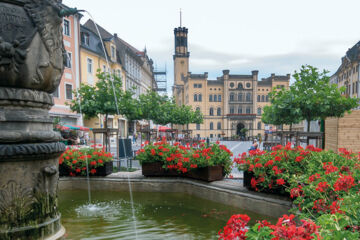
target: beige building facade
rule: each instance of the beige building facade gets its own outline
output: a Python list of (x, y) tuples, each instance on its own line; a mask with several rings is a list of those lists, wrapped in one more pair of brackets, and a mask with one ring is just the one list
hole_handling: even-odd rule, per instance
[(264, 135), (266, 130), (276, 130), (275, 126), (270, 126), (266, 125), (261, 122), (261, 116), (264, 106), (270, 104), (268, 95), (273, 88), (289, 88), (290, 73), (285, 76), (273, 75), (260, 81), (259, 82), (257, 70), (252, 71), (251, 74), (244, 75), (234, 74), (230, 74), (230, 70), (223, 70), (223, 74), (215, 80), (208, 79), (208, 73), (196, 74), (189, 72), (189, 57), (187, 37), (188, 35), (188, 28), (180, 27), (174, 29), (175, 40), (174, 69), (174, 78), (173, 95), (177, 104), (180, 105), (184, 104), (192, 106), (194, 110), (200, 110), (204, 117), (204, 124), (189, 124), (189, 130), (192, 130), (192, 136), (202, 138), (219, 138), (230, 137), (241, 134), (242, 129), (248, 129), (247, 136), (251, 136)]

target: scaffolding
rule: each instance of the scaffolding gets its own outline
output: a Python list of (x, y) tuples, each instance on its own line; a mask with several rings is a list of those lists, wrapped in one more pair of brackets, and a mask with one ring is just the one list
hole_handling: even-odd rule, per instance
[(164, 70), (159, 69), (156, 67), (154, 71), (154, 75), (155, 81), (157, 85), (156, 91), (159, 92), (166, 92), (167, 90), (167, 74), (166, 65)]

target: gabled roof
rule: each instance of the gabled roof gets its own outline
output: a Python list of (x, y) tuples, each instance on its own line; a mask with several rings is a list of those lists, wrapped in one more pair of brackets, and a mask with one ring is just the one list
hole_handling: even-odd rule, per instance
[[(94, 53), (104, 58), (105, 58), (105, 54), (103, 49), (102, 46), (101, 41), (98, 35), (99, 34), (94, 33), (93, 31), (82, 25), (80, 27), (80, 33), (85, 33), (89, 35), (89, 45), (84, 44), (82, 41), (80, 43), (81, 47)], [(107, 52), (107, 56), (109, 56)], [(105, 50), (106, 52), (106, 49)]]

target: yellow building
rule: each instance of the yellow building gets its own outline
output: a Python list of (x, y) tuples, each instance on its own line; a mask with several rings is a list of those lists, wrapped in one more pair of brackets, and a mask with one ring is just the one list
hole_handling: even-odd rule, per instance
[[(123, 91), (125, 88), (125, 72), (123, 69), (119, 56), (119, 52), (116, 46), (114, 38), (106, 38), (102, 37), (106, 51), (103, 50), (101, 40), (96, 32), (86, 26), (92, 23), (88, 21), (85, 25), (81, 26), (80, 31), (81, 36), (80, 53), (80, 61), (81, 83), (85, 84), (94, 85), (98, 80), (96, 75), (99, 68), (103, 72), (109, 72), (121, 78), (123, 82)], [(109, 116), (107, 124), (109, 128), (120, 128), (120, 132), (123, 137), (126, 133), (126, 120), (120, 116)], [(104, 116), (99, 116), (98, 118), (88, 119), (84, 119), (84, 125), (87, 127), (96, 128), (100, 128), (104, 127)]]
[(244, 128), (248, 129), (248, 136), (264, 135), (266, 130), (275, 130), (275, 126), (267, 126), (261, 122), (261, 116), (264, 106), (269, 105), (269, 99), (268, 94), (274, 88), (289, 87), (290, 74), (283, 76), (273, 74), (269, 77), (260, 81), (258, 79), (258, 73), (257, 69), (246, 75), (230, 74), (230, 70), (223, 70), (223, 75), (215, 80), (208, 79), (208, 73), (198, 74), (192, 74), (189, 70), (189, 57), (187, 37), (188, 35), (188, 28), (180, 27), (174, 29), (175, 40), (174, 69), (174, 78), (173, 95), (177, 104), (180, 105), (184, 104), (192, 106), (194, 110), (199, 109), (205, 118), (203, 124), (190, 124), (189, 129), (194, 137), (205, 138), (218, 138), (229, 137), (242, 134), (241, 132)]

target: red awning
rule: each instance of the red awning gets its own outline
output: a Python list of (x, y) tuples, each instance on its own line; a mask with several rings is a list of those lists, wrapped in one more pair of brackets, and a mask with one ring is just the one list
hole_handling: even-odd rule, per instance
[(170, 128), (165, 126), (161, 126), (157, 129), (161, 132), (165, 132), (167, 130), (172, 129)]

